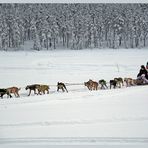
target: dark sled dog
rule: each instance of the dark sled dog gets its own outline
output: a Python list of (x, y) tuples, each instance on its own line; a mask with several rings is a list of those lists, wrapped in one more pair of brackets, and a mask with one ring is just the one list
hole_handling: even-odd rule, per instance
[(113, 80), (110, 80), (110, 89), (111, 89), (113, 85), (114, 90), (115, 89), (117, 85), (117, 81)]
[(4, 88), (0, 89), (0, 96), (2, 99), (4, 95), (7, 94), (7, 99), (8, 97), (12, 98), (12, 97), (8, 90), (6, 89), (2, 89)]
[(64, 92), (66, 91), (68, 94), (68, 91), (65, 84), (61, 82), (58, 82), (57, 85), (57, 91), (61, 90), (60, 89)]
[(104, 79), (100, 79), (102, 80), (99, 80), (99, 84), (101, 85), (101, 89), (105, 89), (108, 88), (107, 85), (106, 81)]
[(118, 86), (120, 89), (123, 85), (124, 86), (123, 80), (120, 76), (119, 78), (114, 78), (114, 80), (115, 80), (117, 84), (115, 85)]
[(34, 84), (32, 85), (27, 85), (25, 89), (28, 90), (29, 88), (29, 92), (28, 96), (30, 96), (32, 89), (34, 92), (34, 94), (37, 94), (36, 91), (38, 88), (39, 87), (41, 86), (38, 84)]

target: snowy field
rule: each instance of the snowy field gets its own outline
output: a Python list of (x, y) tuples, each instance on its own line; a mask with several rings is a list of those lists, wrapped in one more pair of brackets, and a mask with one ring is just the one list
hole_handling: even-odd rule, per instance
[[(148, 147), (148, 86), (138, 86), (126, 88), (106, 90), (90, 91), (82, 85), (67, 86), (69, 93), (56, 92), (56, 85), (58, 81), (69, 83), (77, 83), (81, 84), (90, 79), (97, 81), (100, 79), (104, 79), (108, 81), (116, 77), (129, 77), (136, 78), (140, 65), (144, 64), (145, 65), (148, 60), (148, 50), (144, 49), (124, 50), (96, 50), (58, 50), (34, 52), (27, 52), (23, 51), (15, 52), (0, 52), (0, 88), (5, 88), (13, 86), (21, 87), (20, 94), (21, 98), (14, 98), (8, 99), (4, 95), (4, 99), (0, 99), (0, 147), (4, 148), (13, 147), (38, 146), (57, 145), (53, 147), (58, 148), (58, 145), (73, 145), (72, 148), (76, 145), (86, 145), (85, 148), (89, 147), (90, 144), (95, 148), (99, 145), (103, 148), (106, 146), (111, 148), (117, 146), (123, 147), (146, 148)], [(36, 83), (50, 85), (50, 94), (42, 95), (38, 96), (33, 94), (28, 98), (28, 91), (25, 90), (26, 85), (34, 84)]]

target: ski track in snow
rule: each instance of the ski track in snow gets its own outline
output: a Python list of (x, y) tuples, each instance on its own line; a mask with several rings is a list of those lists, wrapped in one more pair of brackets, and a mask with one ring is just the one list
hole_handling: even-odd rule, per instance
[(22, 127), (33, 126), (45, 126), (60, 125), (72, 125), (87, 124), (92, 124), (103, 123), (118, 122), (123, 122), (138, 121), (148, 121), (148, 116), (146, 117), (124, 117), (126, 118), (120, 117), (108, 118), (92, 120), (69, 120), (65, 121), (67, 120), (56, 121), (52, 121), (36, 122), (26, 122), (22, 123), (6, 124), (0, 124), (1, 129), (3, 127), (20, 127), (24, 126)]
[(5, 145), (12, 145), (12, 146), (16, 144), (16, 147), (19, 144), (27, 145), (34, 144), (48, 144), (53, 145), (51, 144), (62, 145), (69, 144), (82, 145), (86, 144), (93, 145), (102, 144), (107, 146), (107, 145), (111, 146), (112, 145), (117, 145), (117, 146), (121, 144), (126, 146), (130, 145), (131, 148), (133, 145), (137, 148), (136, 146), (139, 145), (141, 147), (148, 145), (148, 138), (146, 137), (43, 137), (39, 138), (33, 137), (29, 137), (31, 138), (0, 138), (0, 144), (4, 146)]

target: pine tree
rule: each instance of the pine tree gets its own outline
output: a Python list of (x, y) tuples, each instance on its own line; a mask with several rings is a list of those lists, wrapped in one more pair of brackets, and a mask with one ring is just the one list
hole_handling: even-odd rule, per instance
[(0, 4), (0, 49), (3, 50), (18, 48), (17, 49), (27, 41), (31, 41), (34, 43), (33, 48), (37, 50), (47, 49), (66, 48), (76, 49), (91, 48), (140, 48), (148, 46), (147, 42), (148, 38), (148, 4)]

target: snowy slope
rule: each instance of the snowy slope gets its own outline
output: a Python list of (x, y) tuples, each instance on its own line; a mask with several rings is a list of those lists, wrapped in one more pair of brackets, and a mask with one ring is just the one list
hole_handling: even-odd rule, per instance
[[(67, 143), (82, 144), (123, 144), (138, 145), (148, 147), (148, 106), (148, 86), (140, 86), (127, 88), (107, 90), (89, 91), (83, 85), (67, 86), (69, 93), (56, 92), (56, 87), (54, 86), (59, 80), (68, 83), (82, 83), (90, 78), (97, 81), (103, 78), (109, 81), (109, 80), (119, 76), (124, 77), (131, 77), (135, 78), (138, 72), (140, 65), (147, 62), (148, 51), (143, 49), (144, 50), (99, 50), (90, 50), (72, 51), (66, 50), (62, 51), (22, 52), (0, 52), (0, 67), (1, 79), (0, 88), (14, 86), (21, 87), (20, 98), (7, 99), (5, 96), (4, 99), (0, 99), (0, 143), (2, 146), (11, 145), (15, 145), (21, 143), (22, 145), (35, 143), (38, 144), (63, 144)], [(27, 96), (28, 92), (24, 89), (27, 84), (41, 83), (51, 85), (50, 94), (39, 96), (34, 96), (33, 94), (29, 97)], [(64, 137), (68, 137), (72, 139), (64, 139)], [(63, 137), (62, 139), (58, 137)]]

